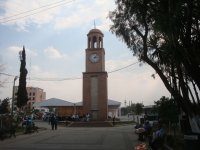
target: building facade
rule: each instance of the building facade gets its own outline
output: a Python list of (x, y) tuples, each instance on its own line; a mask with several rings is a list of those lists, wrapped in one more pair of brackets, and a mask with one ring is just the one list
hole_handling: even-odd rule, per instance
[[(83, 111), (83, 102), (79, 102), (75, 103), (69, 101), (56, 98), (51, 98), (44, 101), (33, 104), (36, 109), (39, 108), (45, 108), (43, 107), (50, 109), (48, 110), (52, 110), (56, 111), (54, 113), (60, 118), (66, 118), (68, 116), (77, 115), (82, 118), (86, 114)], [(108, 99), (107, 107), (108, 109), (108, 119), (111, 118), (113, 118), (115, 116), (116, 118), (120, 116), (120, 108), (121, 102), (116, 101), (114, 100)], [(90, 116), (90, 119), (93, 120), (92, 116)]]
[[(46, 98), (46, 92), (44, 92), (44, 90), (40, 88), (36, 87), (26, 87), (28, 96), (28, 101), (26, 106), (25, 107), (31, 110), (34, 108), (33, 105), (34, 104), (37, 102), (41, 102), (45, 100)], [(15, 86), (14, 88), (14, 92), (15, 98), (14, 96), (15, 103), (17, 99), (18, 86)], [(14, 111), (16, 109), (16, 105), (15, 107)]]

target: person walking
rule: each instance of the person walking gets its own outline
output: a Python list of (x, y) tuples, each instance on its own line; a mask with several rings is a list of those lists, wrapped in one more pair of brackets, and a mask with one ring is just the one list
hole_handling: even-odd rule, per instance
[(58, 123), (56, 115), (52, 114), (50, 121), (51, 119), (51, 127), (53, 131), (54, 129), (57, 130), (57, 123)]
[(55, 118), (54, 114), (52, 114), (50, 119), (51, 125), (52, 130), (54, 130), (55, 126)]
[(55, 114), (54, 119), (55, 130), (57, 130), (57, 126), (58, 122), (57, 117)]
[(115, 115), (113, 118), (113, 126), (115, 126)]

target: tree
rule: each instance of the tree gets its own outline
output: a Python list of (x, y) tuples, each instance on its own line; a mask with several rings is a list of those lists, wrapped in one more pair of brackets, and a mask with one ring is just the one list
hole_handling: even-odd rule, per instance
[(23, 50), (22, 50), (19, 55), (21, 63), (20, 70), (19, 84), (17, 96), (17, 106), (20, 108), (22, 108), (22, 106), (26, 105), (28, 100), (28, 97), (26, 87), (26, 77), (28, 72), (26, 68), (26, 58), (25, 49), (23, 46)]
[(143, 107), (144, 107), (143, 103), (134, 103), (126, 107), (124, 107), (120, 110), (122, 111), (124, 115), (129, 113), (133, 113), (133, 111), (135, 115), (141, 115), (139, 114), (143, 113)]
[[(134, 56), (138, 57), (139, 61), (146, 63), (152, 67), (160, 77), (168, 91), (169, 91), (178, 105), (188, 115), (193, 131), (200, 133), (200, 130), (195, 119), (200, 113), (200, 102), (198, 94), (200, 89), (200, 67), (199, 69), (200, 61), (200, 27), (199, 29), (200, 23), (199, 19), (200, 15), (200, 2), (196, 0), (191, 1), (183, 0), (179, 0), (175, 1), (169, 0), (162, 1), (154, 0), (116, 0), (117, 8), (109, 14), (109, 18), (112, 20), (113, 24), (111, 27), (111, 31), (121, 38), (133, 52)], [(192, 92), (191, 88), (192, 86), (195, 92)]]
[(141, 103), (136, 103), (135, 106), (134, 111), (136, 115), (140, 115), (143, 111), (143, 109), (144, 105)]
[(0, 114), (1, 114), (9, 113), (9, 98), (5, 98), (1, 103), (1, 99), (0, 102)]
[(122, 107), (121, 110), (121, 114), (123, 115), (127, 115), (128, 114), (128, 110), (127, 107)]
[(158, 115), (158, 117), (166, 123), (168, 124), (171, 123), (177, 123), (178, 121), (178, 113), (179, 115), (178, 111), (177, 106), (174, 101), (173, 99), (170, 99), (164, 96), (159, 99), (161, 100), (155, 101), (155, 102)]

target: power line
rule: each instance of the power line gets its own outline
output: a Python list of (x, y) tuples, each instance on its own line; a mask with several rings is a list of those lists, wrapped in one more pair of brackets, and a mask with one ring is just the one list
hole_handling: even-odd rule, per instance
[(18, 16), (24, 14), (34, 11), (39, 10), (39, 9), (47, 7), (55, 4), (60, 3), (64, 1), (65, 1), (67, 0), (63, 0), (61, 1), (60, 1), (52, 3), (45, 5), (42, 6), (37, 8), (26, 11), (16, 14), (6, 17), (2, 18), (0, 18), (0, 20), (4, 20), (7, 19)]
[(30, 78), (30, 80), (35, 81), (63, 81), (70, 80), (74, 80), (83, 79), (81, 77), (77, 77), (67, 78), (59, 78), (61, 79), (57, 78), (36, 78), (32, 77), (34, 78)]
[(107, 73), (113, 73), (124, 69), (134, 65), (140, 62), (135, 62), (131, 64), (126, 66), (119, 69), (114, 70)]
[[(29, 78), (28, 80), (37, 81), (61, 81), (72, 80), (76, 80), (83, 79), (81, 77), (77, 77), (63, 78), (45, 78), (31, 77), (33, 78)], [(133, 63), (132, 63), (124, 67), (111, 71), (108, 72), (109, 74), (120, 71), (129, 67), (132, 66), (136, 65), (136, 64), (140, 62), (135, 62)], [(11, 75), (6, 73), (0, 73), (1, 74), (3, 75), (15, 77), (15, 75)]]
[[(0, 22), (1, 23), (5, 23), (13, 21), (24, 18), (26, 18), (26, 17), (34, 15), (44, 11), (46, 11), (50, 9), (52, 9), (56, 7), (58, 7), (62, 5), (68, 4), (74, 1), (74, 0), (69, 1), (65, 2), (62, 2), (67, 0), (64, 0), (62, 1), (56, 2), (51, 4), (45, 5), (35, 9), (27, 11), (14, 15), (2, 18), (0, 20), (3, 20), (7, 19), (9, 20), (3, 21)], [(42, 10), (35, 12), (33, 11), (35, 11), (41, 9), (43, 9)], [(13, 18), (13, 17), (17, 17), (15, 16), (20, 16), (22, 17)], [(29, 14), (26, 13), (30, 13), (28, 12), (34, 12), (34, 13)], [(55, 4), (57, 3), (61, 3), (60, 4), (54, 5)], [(22, 16), (20, 15), (24, 15), (22, 14), (28, 14), (26, 15)], [(49, 7), (47, 6), (50, 6), (53, 5), (55, 6)], [(44, 8), (47, 7), (49, 8), (44, 9), (41, 8)], [(9, 19), (10, 17), (12, 19)]]
[(1, 73), (0, 71), (1, 76), (2, 75), (14, 77), (16, 76), (14, 75), (9, 74), (5, 73)]

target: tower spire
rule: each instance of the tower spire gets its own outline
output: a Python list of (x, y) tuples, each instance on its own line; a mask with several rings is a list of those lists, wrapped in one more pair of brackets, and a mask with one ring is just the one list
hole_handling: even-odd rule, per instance
[(96, 29), (96, 24), (94, 19), (94, 29)]

